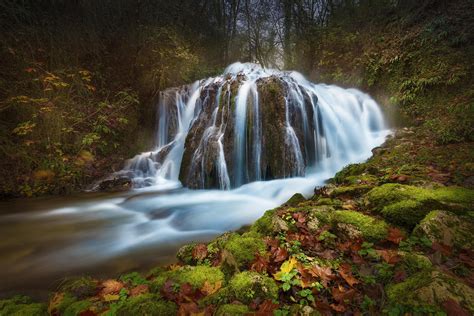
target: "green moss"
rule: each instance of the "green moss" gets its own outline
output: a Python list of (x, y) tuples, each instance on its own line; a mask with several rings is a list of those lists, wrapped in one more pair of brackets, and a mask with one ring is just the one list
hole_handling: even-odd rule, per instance
[(195, 263), (192, 254), (194, 247), (195, 249), (196, 243), (190, 243), (192, 244), (187, 244), (181, 247), (178, 251), (176, 256), (179, 261), (185, 264), (191, 265)]
[(86, 300), (82, 300), (84, 301), (77, 301), (68, 306), (64, 311), (64, 316), (76, 316), (81, 314), (81, 312), (87, 311), (92, 305), (91, 301)]
[(226, 243), (224, 248), (232, 254), (240, 267), (244, 267), (254, 260), (256, 253), (262, 253), (266, 250), (266, 246), (261, 236), (254, 232), (244, 234), (241, 236), (237, 235), (233, 235)]
[(328, 206), (341, 207), (343, 204), (341, 200), (334, 198), (327, 198), (315, 197), (315, 205), (319, 206), (328, 205)]
[(336, 225), (339, 223), (349, 224), (355, 226), (362, 234), (367, 240), (376, 241), (386, 238), (388, 231), (389, 226), (385, 222), (381, 220), (376, 219), (370, 216), (354, 211), (336, 211), (333, 215), (333, 221)]
[(398, 225), (403, 226), (409, 229), (414, 228), (431, 210), (428, 206), (421, 202), (414, 200), (406, 200), (391, 204), (386, 206), (382, 209), (381, 214), (389, 221)]
[(28, 297), (24, 296), (16, 296), (12, 298), (4, 300), (0, 300), (0, 315), (6, 315), (25, 316), (36, 315), (40, 316), (44, 315), (48, 315), (47, 308), (45, 304), (35, 303)]
[(219, 307), (216, 313), (216, 316), (235, 316), (233, 315), (240, 316), (246, 315), (250, 312), (247, 306), (238, 304), (226, 304)]
[(428, 257), (425, 256), (420, 254), (415, 253), (411, 253), (401, 252), (400, 255), (402, 259), (400, 264), (404, 267), (404, 269), (409, 275), (413, 275), (419, 272), (424, 271), (431, 270), (432, 268), (432, 264)]
[(370, 174), (360, 174), (362, 175), (350, 176), (349, 176), (344, 179), (344, 183), (351, 184), (357, 184), (361, 183), (370, 184), (376, 184), (378, 183), (378, 179), (377, 177)]
[(60, 302), (58, 302), (56, 306), (51, 306), (50, 304), (50, 308), (51, 308), (58, 311), (60, 314), (64, 313), (67, 308), (71, 305), (78, 301), (77, 298), (68, 293), (65, 293)]
[(474, 312), (474, 290), (468, 286), (436, 270), (425, 270), (410, 277), (403, 282), (396, 284), (387, 286), (386, 291), (389, 303), (389, 305), (396, 305), (400, 303), (406, 306), (436, 306), (442, 309), (444, 301), (451, 299), (455, 301), (470, 312)]
[(376, 187), (369, 192), (367, 196), (370, 206), (379, 211), (380, 211), (386, 206), (398, 202), (406, 200), (413, 200), (417, 201), (421, 203), (426, 202), (435, 202), (433, 193), (429, 190), (413, 186), (390, 183)]
[(159, 293), (166, 281), (170, 280), (178, 284), (188, 283), (195, 288), (201, 288), (207, 280), (211, 285), (219, 282), (224, 283), (224, 275), (222, 271), (218, 268), (214, 267), (202, 266), (184, 266), (184, 267), (171, 271), (167, 271), (160, 274), (155, 279), (151, 281), (150, 288), (151, 292), (155, 293)]
[(330, 194), (331, 197), (345, 196), (356, 197), (354, 196), (359, 196), (367, 192), (373, 188), (373, 186), (369, 185), (352, 185), (350, 186), (343, 186), (334, 188)]
[(63, 292), (69, 293), (74, 296), (78, 298), (83, 298), (95, 295), (97, 291), (97, 285), (98, 285), (97, 281), (89, 277), (81, 277), (77, 278), (71, 279), (65, 281), (60, 287), (60, 291)]
[(163, 301), (159, 300), (159, 298), (151, 294), (147, 294), (127, 299), (118, 309), (116, 313), (117, 316), (140, 315), (176, 315), (177, 311), (177, 306), (173, 302)]
[(296, 193), (285, 203), (283, 204), (286, 206), (297, 206), (298, 204), (303, 202), (306, 201), (305, 197), (301, 194), (300, 193)]
[(333, 181), (336, 183), (342, 183), (346, 182), (346, 178), (350, 176), (356, 176), (360, 175), (365, 172), (366, 168), (366, 164), (350, 164), (346, 166), (334, 176)]
[(248, 304), (257, 297), (262, 300), (267, 299), (276, 299), (278, 295), (278, 287), (273, 279), (263, 275), (253, 272), (246, 271), (235, 275), (231, 280), (229, 284), (229, 288), (230, 294), (238, 300), (244, 303)]
[(273, 232), (273, 217), (276, 211), (276, 209), (272, 209), (265, 212), (263, 216), (258, 219), (251, 227), (250, 230), (256, 232), (260, 233), (263, 235), (271, 235)]
[(474, 190), (460, 187), (442, 187), (444, 188), (435, 189), (433, 193), (435, 199), (441, 202), (448, 203), (455, 203), (460, 204), (472, 209), (474, 202)]

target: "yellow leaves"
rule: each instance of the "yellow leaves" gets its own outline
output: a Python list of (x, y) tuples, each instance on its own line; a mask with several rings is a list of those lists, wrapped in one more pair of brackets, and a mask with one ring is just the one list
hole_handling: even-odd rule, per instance
[(216, 282), (215, 284), (211, 284), (211, 283), (207, 281), (206, 280), (201, 289), (201, 292), (206, 295), (210, 295), (213, 294), (219, 290), (222, 286), (222, 282), (220, 281)]
[(291, 257), (291, 258), (283, 263), (280, 268), (280, 271), (275, 274), (274, 273), (274, 278), (277, 280), (281, 281), (283, 276), (286, 274), (290, 273), (296, 266), (296, 264), (299, 262), (293, 257)]
[(110, 279), (103, 282), (102, 283), (102, 287), (103, 287), (100, 293), (100, 296), (105, 297), (103, 298), (107, 297), (111, 300), (115, 299), (110, 295), (115, 294), (119, 294), (120, 290), (124, 288), (124, 284), (122, 282), (112, 279)]
[(117, 294), (107, 294), (103, 296), (103, 300), (107, 302), (114, 301), (116, 301), (120, 299), (120, 296)]
[(37, 124), (30, 121), (19, 123), (15, 129), (13, 129), (12, 133), (17, 135), (19, 136), (23, 136), (28, 134), (31, 133), (36, 125)]
[(33, 178), (37, 181), (43, 181), (50, 182), (54, 179), (55, 173), (53, 172), (54, 171), (41, 169), (36, 171), (33, 174)]

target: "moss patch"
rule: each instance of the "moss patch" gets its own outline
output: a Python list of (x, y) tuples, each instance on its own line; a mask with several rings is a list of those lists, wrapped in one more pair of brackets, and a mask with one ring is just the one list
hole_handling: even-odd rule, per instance
[(143, 295), (127, 299), (118, 309), (116, 313), (117, 316), (140, 315), (176, 315), (177, 311), (177, 306), (172, 302), (168, 302), (159, 300), (159, 298), (153, 295)]
[(231, 280), (229, 285), (230, 289), (230, 294), (238, 300), (244, 303), (248, 304), (256, 298), (265, 299), (276, 299), (278, 294), (278, 288), (274, 280), (268, 277), (254, 272), (250, 272), (246, 271), (235, 275)]
[(0, 300), (0, 315), (7, 315), (24, 316), (37, 315), (41, 316), (44, 315), (48, 315), (47, 308), (45, 304), (35, 303), (28, 297), (24, 296), (16, 296), (12, 298), (4, 300)]
[(240, 316), (246, 315), (249, 313), (249, 309), (246, 305), (236, 304), (226, 304), (219, 307), (216, 313), (216, 316), (235, 316), (233, 315)]
[(388, 229), (389, 227), (384, 221), (376, 219), (370, 216), (354, 211), (336, 211), (333, 215), (332, 220), (335, 225), (342, 223), (343, 224), (348, 224), (352, 225), (360, 231), (363, 237), (367, 239), (372, 241), (376, 241), (381, 240), (387, 237)]
[(239, 266), (245, 266), (255, 259), (255, 253), (262, 253), (266, 250), (266, 246), (261, 236), (255, 233), (246, 233), (241, 236), (236, 234), (236, 235), (231, 236), (223, 248), (231, 253), (234, 257)]

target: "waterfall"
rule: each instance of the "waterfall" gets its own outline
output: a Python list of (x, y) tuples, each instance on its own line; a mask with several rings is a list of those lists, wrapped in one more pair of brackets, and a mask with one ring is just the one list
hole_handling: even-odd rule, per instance
[(136, 187), (158, 185), (169, 182), (181, 183), (185, 186), (198, 189), (213, 188), (225, 190), (238, 187), (250, 182), (283, 178), (305, 176), (349, 163), (374, 146), (376, 134), (386, 128), (379, 106), (371, 97), (355, 89), (345, 89), (335, 86), (311, 83), (298, 73), (264, 69), (254, 64), (235, 63), (228, 67), (223, 75), (199, 81), (187, 86), (166, 90), (160, 93), (157, 111), (156, 146), (154, 150), (138, 155), (129, 161), (120, 174), (132, 178)]

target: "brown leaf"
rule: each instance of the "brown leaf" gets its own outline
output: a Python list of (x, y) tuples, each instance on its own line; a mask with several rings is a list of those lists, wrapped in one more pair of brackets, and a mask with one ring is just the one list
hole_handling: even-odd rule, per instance
[(265, 300), (264, 302), (259, 305), (256, 313), (255, 314), (256, 316), (260, 316), (273, 315), (273, 311), (279, 307), (279, 305), (274, 303), (270, 300)]
[(339, 269), (339, 273), (344, 280), (351, 286), (355, 285), (353, 284), (358, 284), (359, 282), (352, 274), (352, 269), (350, 265), (346, 263), (341, 264), (341, 265)]
[(340, 304), (336, 305), (337, 304), (330, 304), (330, 306), (333, 310), (337, 312), (342, 313), (346, 310), (346, 307), (344, 305)]
[(324, 287), (328, 287), (328, 282), (335, 279), (335, 276), (332, 271), (330, 267), (321, 267), (317, 265), (315, 265), (310, 268), (308, 272), (315, 277), (316, 277), (320, 278), (321, 282)]
[(222, 286), (222, 282), (221, 281), (215, 282), (217, 283), (212, 284), (207, 281), (206, 280), (201, 289), (201, 292), (205, 295), (209, 295), (213, 294), (218, 291), (221, 287)]
[(470, 314), (463, 308), (459, 305), (459, 303), (452, 299), (447, 299), (447, 300), (443, 302), (443, 307), (445, 310), (448, 316), (469, 316)]
[(395, 283), (399, 283), (404, 281), (407, 277), (407, 274), (405, 270), (396, 270), (393, 278)]
[(130, 296), (134, 297), (137, 296), (148, 293), (149, 291), (149, 289), (148, 285), (144, 284), (142, 284), (135, 287), (130, 290)]
[(286, 249), (279, 247), (278, 247), (274, 253), (273, 256), (275, 262), (279, 262), (284, 261), (288, 258), (288, 253)]
[(387, 240), (392, 242), (398, 245), (405, 237), (401, 230), (397, 228), (390, 227), (388, 235)]
[[(194, 302), (187, 302), (189, 303), (184, 303), (179, 305), (179, 309), (177, 315), (180, 316), (195, 316), (200, 315), (199, 313), (199, 309), (198, 305)], [(200, 314), (203, 315), (205, 314)]]
[(446, 256), (450, 256), (452, 252), (452, 248), (450, 246), (440, 243), (436, 242), (432, 242), (432, 249), (439, 252), (444, 255)]
[(125, 287), (123, 283), (119, 281), (112, 279), (107, 280), (102, 282), (102, 287), (103, 287), (99, 294), (100, 296), (104, 296), (110, 294), (117, 294), (119, 293), (121, 289)]
[(261, 273), (267, 270), (269, 263), (268, 259), (264, 256), (258, 253), (255, 255), (255, 259), (251, 266), (250, 270), (255, 271)]
[(340, 285), (332, 288), (331, 293), (335, 301), (342, 303), (347, 300), (351, 300), (356, 294), (357, 293), (355, 289), (347, 289)]
[(306, 218), (304, 213), (300, 212), (295, 212), (297, 213), (293, 213), (292, 216), (298, 223), (304, 223), (306, 222)]
[(208, 247), (204, 244), (199, 244), (195, 246), (192, 252), (192, 257), (196, 260), (202, 260), (206, 258), (208, 253), (207, 248)]
[(397, 251), (393, 250), (376, 250), (376, 251), (383, 259), (386, 263), (390, 264), (394, 264), (400, 261), (401, 259), (399, 256)]

